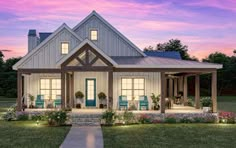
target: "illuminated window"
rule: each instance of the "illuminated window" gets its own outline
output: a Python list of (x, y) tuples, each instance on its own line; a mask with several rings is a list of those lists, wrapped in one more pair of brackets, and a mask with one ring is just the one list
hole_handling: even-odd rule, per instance
[(127, 99), (130, 100), (131, 100), (134, 96), (136, 100), (141, 96), (145, 95), (145, 86), (144, 88), (145, 83), (144, 78), (122, 78), (121, 90), (121, 94), (127, 96)]
[(90, 39), (95, 41), (98, 40), (98, 31), (96, 30), (91, 30), (90, 33)]
[(61, 45), (61, 54), (68, 54), (69, 48), (69, 43), (67, 42), (62, 42)]
[(40, 79), (40, 94), (44, 96), (44, 99), (57, 99), (60, 95), (61, 97), (61, 80), (59, 79)]

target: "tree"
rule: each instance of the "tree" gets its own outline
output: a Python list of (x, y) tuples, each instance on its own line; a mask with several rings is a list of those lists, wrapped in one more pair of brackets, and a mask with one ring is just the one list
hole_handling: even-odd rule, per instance
[(3, 61), (4, 56), (1, 50), (0, 51), (0, 72), (4, 71), (3, 70), (4, 64), (4, 59)]
[(14, 64), (18, 62), (21, 58), (22, 57), (13, 58), (15, 57), (7, 59), (4, 65), (4, 70), (5, 72), (9, 72), (13, 70), (12, 67)]
[(167, 42), (163, 43), (159, 43), (157, 44), (155, 50), (152, 46), (148, 46), (150, 47), (144, 49), (145, 51), (149, 50), (160, 51), (175, 51), (179, 52), (182, 59), (185, 60), (192, 60), (197, 61), (199, 60), (195, 57), (190, 57), (190, 55), (188, 53), (188, 47), (187, 45), (183, 45), (179, 39), (172, 39)]

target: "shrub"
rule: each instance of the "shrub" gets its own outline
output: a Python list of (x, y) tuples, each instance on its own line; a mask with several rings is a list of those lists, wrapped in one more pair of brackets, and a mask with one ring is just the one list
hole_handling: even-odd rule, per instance
[(6, 96), (6, 97), (11, 98), (17, 97), (17, 90), (15, 89), (9, 89), (8, 91), (7, 89)]
[(81, 98), (80, 99), (84, 98), (84, 94), (80, 91), (77, 91), (75, 94), (76, 99), (77, 98)]
[(177, 123), (177, 120), (175, 116), (173, 115), (167, 115), (169, 116), (165, 117), (164, 122), (167, 123)]
[(212, 105), (212, 101), (210, 97), (203, 97), (201, 100), (202, 107), (211, 107)]
[(152, 121), (151, 117), (145, 114), (141, 114), (143, 115), (140, 115), (139, 120), (139, 122), (143, 124), (152, 123)]
[(127, 124), (135, 123), (135, 114), (134, 116), (133, 112), (125, 111), (123, 114), (123, 119), (126, 125)]
[(216, 123), (217, 121), (217, 117), (211, 114), (204, 114), (204, 123)]
[(15, 120), (16, 118), (16, 104), (15, 104), (11, 106), (3, 116), (3, 119), (7, 121)]
[(192, 99), (188, 99), (187, 101), (187, 105), (193, 107), (194, 105), (194, 101), (193, 103)]
[(199, 116), (200, 117), (193, 117), (193, 122), (196, 123), (204, 123), (204, 118)]
[(59, 126), (64, 125), (67, 119), (67, 113), (65, 111), (59, 110), (61, 111), (52, 111), (46, 112), (47, 120), (49, 125), (54, 126)]
[(112, 110), (106, 110), (102, 115), (102, 120), (103, 118), (105, 120), (105, 124), (108, 125), (113, 125), (114, 122), (116, 117), (116, 112)]
[(18, 112), (16, 115), (16, 119), (22, 121), (29, 120), (29, 115), (25, 112)]
[(101, 91), (98, 95), (98, 97), (100, 100), (104, 100), (106, 98), (106, 94), (102, 92)]
[(193, 121), (191, 118), (191, 117), (184, 116), (183, 118), (180, 118), (179, 122), (182, 123), (192, 123)]
[(235, 123), (236, 115), (235, 113), (231, 112), (225, 112), (223, 111), (219, 113), (219, 122), (222, 123)]
[(30, 113), (31, 119), (31, 120), (35, 121), (39, 120), (40, 121), (46, 121), (47, 120), (47, 116), (43, 113), (39, 112), (35, 112), (31, 114)]

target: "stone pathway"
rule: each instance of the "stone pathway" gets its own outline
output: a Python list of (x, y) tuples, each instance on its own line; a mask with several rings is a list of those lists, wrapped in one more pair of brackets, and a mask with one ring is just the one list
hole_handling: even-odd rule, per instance
[(79, 126), (73, 125), (70, 130), (64, 141), (61, 145), (60, 148), (103, 148), (103, 139), (102, 130), (100, 125), (98, 126)]

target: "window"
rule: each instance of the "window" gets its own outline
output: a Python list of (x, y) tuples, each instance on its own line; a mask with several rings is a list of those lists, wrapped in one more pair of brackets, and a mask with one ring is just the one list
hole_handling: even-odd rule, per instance
[(139, 96), (141, 96), (145, 95), (145, 86), (144, 88), (145, 83), (144, 78), (122, 78), (121, 90), (121, 94), (124, 95), (126, 95), (128, 100), (131, 100), (133, 96), (134, 97), (136, 98), (134, 99), (138, 99)]
[(69, 48), (69, 43), (67, 42), (62, 42), (61, 45), (61, 54), (68, 54)]
[(90, 33), (90, 39), (95, 41), (98, 40), (98, 31), (96, 30), (91, 30)]
[(44, 95), (44, 99), (56, 99), (58, 98), (56, 97), (61, 95), (61, 79), (40, 79), (40, 94), (43, 95)]

